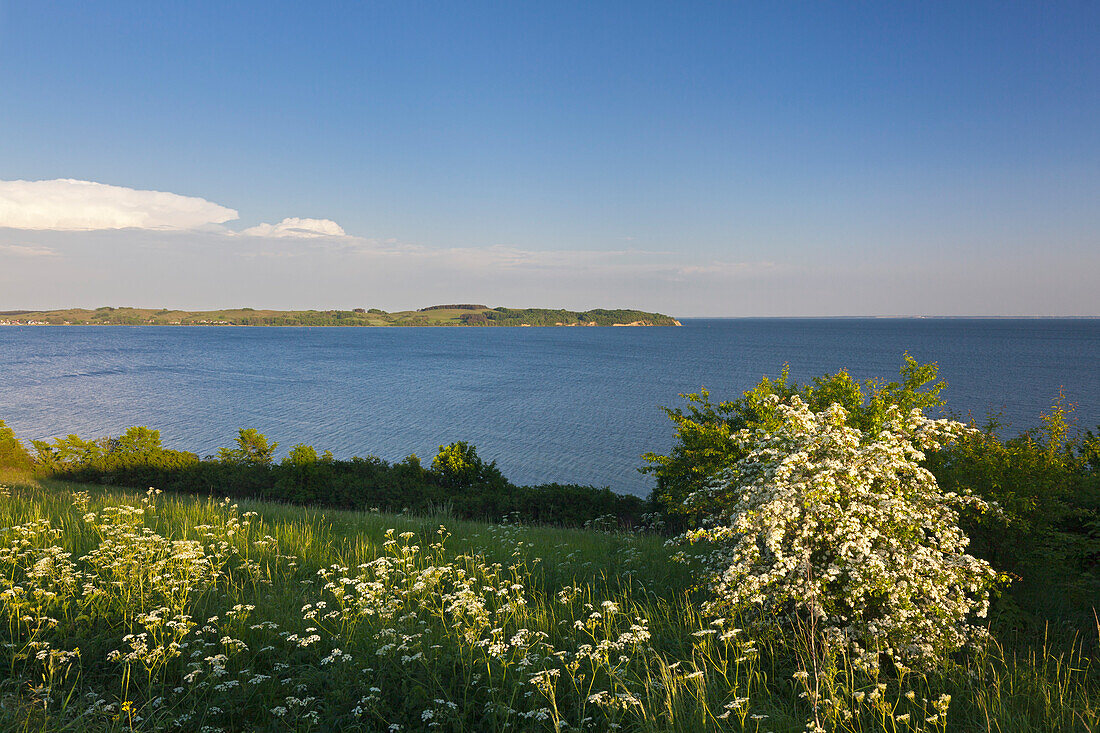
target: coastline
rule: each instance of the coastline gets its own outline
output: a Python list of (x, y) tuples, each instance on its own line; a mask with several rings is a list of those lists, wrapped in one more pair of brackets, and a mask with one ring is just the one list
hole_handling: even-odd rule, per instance
[(448, 327), (455, 326), (488, 327), (639, 327), (682, 326), (681, 321), (663, 314), (631, 309), (594, 309), (583, 311), (541, 308), (513, 308), (463, 304), (434, 306), (412, 310), (389, 312), (374, 308), (356, 308), (351, 310), (260, 310), (248, 307), (200, 311), (122, 307), (75, 308), (47, 310), (0, 310), (0, 326), (83, 326), (90, 325), (137, 326), (346, 327)]
[(145, 323), (137, 324), (107, 323), (59, 323), (29, 322), (25, 323), (0, 321), (0, 327), (159, 327), (182, 328), (578, 328), (609, 328), (613, 327), (640, 328), (652, 328), (683, 327), (683, 323), (674, 319), (673, 323), (667, 324), (645, 323), (621, 323), (581, 325), (575, 324), (511, 324), (491, 326), (455, 323), (421, 324), (412, 325), (394, 324), (361, 325), (335, 324), (248, 324), (213, 323), (205, 324), (196, 323), (180, 324)]

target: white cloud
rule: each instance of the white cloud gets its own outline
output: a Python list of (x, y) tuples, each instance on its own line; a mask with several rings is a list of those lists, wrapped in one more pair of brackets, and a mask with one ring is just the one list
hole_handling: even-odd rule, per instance
[(305, 239), (323, 237), (346, 237), (346, 231), (332, 220), (291, 217), (276, 224), (264, 223), (235, 232), (220, 225), (238, 218), (238, 212), (205, 199), (159, 191), (143, 190), (73, 179), (56, 179), (39, 181), (0, 181), (0, 228), (51, 231), (81, 231), (131, 229), (152, 230), (205, 230), (224, 235), (241, 235), (274, 239)]
[(37, 181), (0, 181), (0, 227), (37, 230), (91, 230), (132, 228), (147, 229), (192, 229), (238, 219), (236, 211), (200, 198), (159, 191), (140, 190), (88, 181), (68, 179)]
[(60, 255), (52, 249), (45, 247), (10, 244), (0, 244), (0, 254), (7, 254), (20, 257), (56, 257)]
[(336, 222), (326, 219), (294, 218), (284, 218), (279, 224), (263, 223), (240, 231), (240, 235), (276, 238), (304, 238), (327, 237), (341, 237), (346, 236), (345, 232)]

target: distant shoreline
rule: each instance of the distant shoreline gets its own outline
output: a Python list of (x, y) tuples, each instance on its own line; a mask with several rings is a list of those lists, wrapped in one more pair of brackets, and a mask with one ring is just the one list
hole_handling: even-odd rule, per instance
[[(462, 324), (381, 325), (304, 324), (265, 325), (261, 324), (161, 324), (157, 323), (135, 324), (107, 323), (64, 323), (58, 324), (34, 322), (25, 323), (7, 322), (0, 319), (0, 328), (7, 327), (159, 327), (186, 328), (419, 328), (474, 328), (479, 327)], [(621, 327), (672, 327), (683, 326), (683, 322), (672, 324), (661, 324), (617, 323), (593, 326), (598, 328)], [(490, 326), (494, 328), (572, 328), (577, 326), (573, 324), (547, 324), (543, 325), (525, 324), (511, 324), (500, 326)], [(701, 318), (685, 320), (709, 320)]]
[[(385, 314), (400, 322), (350, 323), (335, 321), (311, 323), (249, 323), (217, 322), (212, 319), (183, 322), (124, 322), (112, 319), (94, 319), (67, 321), (60, 314), (72, 311), (48, 311), (10, 310), (0, 312), (0, 326), (24, 327), (29, 326), (150, 326), (235, 327), (383, 327), (467, 327), (471, 326), (510, 327), (648, 327), (683, 326), (683, 321), (787, 321), (810, 320), (824, 321), (953, 320), (977, 320), (1000, 321), (1023, 320), (1039, 321), (1100, 320), (1100, 315), (802, 315), (780, 316), (682, 316), (678, 319), (655, 313), (643, 313), (655, 319), (621, 322), (576, 322), (527, 323), (523, 322), (485, 323), (465, 323), (453, 318), (441, 318), (429, 319), (425, 322), (415, 322), (417, 313), (423, 318), (424, 311), (408, 311)], [(265, 314), (296, 314), (303, 313), (323, 315), (334, 311), (254, 311)], [(561, 313), (547, 309), (522, 309), (526, 312)], [(580, 315), (586, 312), (568, 312)], [(510, 311), (520, 311), (520, 309), (504, 309)], [(214, 312), (190, 312), (197, 314)]]
[(246, 308), (204, 311), (102, 307), (94, 309), (62, 309), (42, 311), (18, 310), (0, 311), (0, 326), (183, 326), (248, 327), (655, 327), (682, 326), (681, 322), (667, 315), (631, 309), (594, 309), (586, 311), (570, 311), (561, 309), (488, 307), (483, 305), (460, 304), (428, 307), (412, 311), (387, 312), (379, 309), (285, 311)]

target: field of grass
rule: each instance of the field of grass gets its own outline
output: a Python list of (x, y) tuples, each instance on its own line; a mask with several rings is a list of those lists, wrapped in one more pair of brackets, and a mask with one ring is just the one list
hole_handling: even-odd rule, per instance
[(702, 618), (693, 560), (678, 561), (662, 537), (461, 521), (445, 516), (415, 516), (309, 510), (270, 504), (127, 492), (8, 476), (0, 497), (0, 731), (492, 731), (496, 730), (805, 731), (809, 720), (824, 730), (1092, 731), (1100, 729), (1100, 686), (1094, 660), (1073, 646), (1071, 630), (1044, 644), (1007, 640), (948, 660), (934, 673), (863, 679), (846, 665), (806, 668), (799, 641), (781, 627), (765, 638), (747, 639), (735, 620)]

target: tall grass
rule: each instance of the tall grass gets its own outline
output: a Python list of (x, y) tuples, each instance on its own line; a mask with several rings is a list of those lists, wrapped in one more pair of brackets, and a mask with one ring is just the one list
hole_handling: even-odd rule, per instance
[(704, 618), (693, 565), (676, 561), (660, 537), (460, 521), (444, 514), (419, 516), (313, 510), (254, 502), (229, 503), (186, 496), (148, 495), (54, 482), (9, 479), (0, 502), (0, 729), (15, 731), (472, 730), (787, 731), (816, 726), (829, 730), (1091, 731), (1100, 728), (1100, 687), (1094, 659), (1078, 644), (1014, 645), (1005, 642), (943, 661), (935, 673), (863, 678), (841, 657), (817, 658), (801, 636), (779, 625), (766, 637), (747, 639), (734, 619)]

